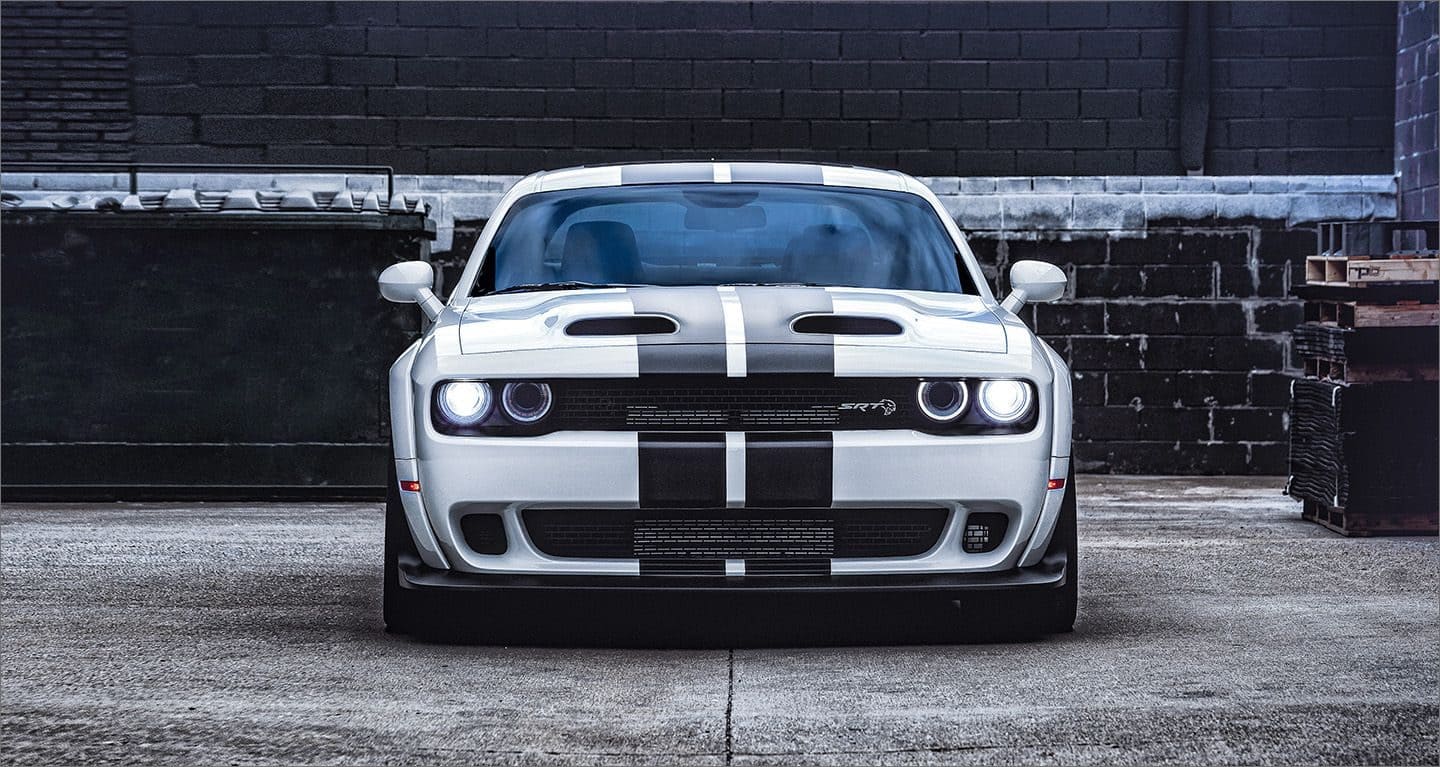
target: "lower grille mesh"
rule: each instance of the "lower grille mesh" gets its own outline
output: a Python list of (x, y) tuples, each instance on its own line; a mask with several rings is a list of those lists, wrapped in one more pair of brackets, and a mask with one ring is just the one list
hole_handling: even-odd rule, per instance
[(706, 519), (649, 519), (638, 519), (633, 529), (633, 551), (636, 558), (657, 557), (669, 558), (684, 557), (728, 559), (771, 557), (832, 557), (834, 552), (834, 526), (817, 520), (791, 519), (744, 520)]
[(938, 541), (949, 513), (942, 509), (869, 509), (744, 511), (738, 510), (621, 510), (531, 509), (522, 513), (528, 534), (537, 548), (548, 556), (581, 558), (698, 559), (812, 559), (914, 556), (928, 551)]

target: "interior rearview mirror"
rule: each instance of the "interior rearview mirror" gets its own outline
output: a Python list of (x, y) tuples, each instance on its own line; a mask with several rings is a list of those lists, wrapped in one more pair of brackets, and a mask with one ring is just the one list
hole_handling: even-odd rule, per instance
[(434, 320), (445, 306), (433, 292), (435, 277), (433, 267), (429, 263), (421, 261), (408, 261), (394, 264), (383, 270), (378, 279), (380, 294), (387, 300), (398, 303), (417, 303), (429, 319)]
[(1063, 297), (1068, 280), (1064, 272), (1058, 266), (1040, 261), (1026, 260), (1017, 262), (1011, 267), (1010, 274), (1011, 293), (1003, 300), (1002, 306), (1009, 311), (1016, 312), (1027, 302), (1050, 302)]

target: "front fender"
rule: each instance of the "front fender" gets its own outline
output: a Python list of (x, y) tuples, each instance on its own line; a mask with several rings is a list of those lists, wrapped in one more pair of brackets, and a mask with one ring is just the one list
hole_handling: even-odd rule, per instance
[(411, 371), (418, 352), (424, 340), (420, 339), (410, 345), (390, 368), (388, 379), (391, 434), (395, 460), (416, 459), (414, 391), (411, 382)]
[[(1036, 336), (1035, 343), (1052, 371), (1052, 421), (1051, 478), (1068, 478), (1070, 469), (1073, 421), (1073, 400), (1072, 383), (1068, 364), (1047, 344)], [(1037, 565), (1044, 555), (1052, 538), (1066, 492), (1074, 492), (1073, 487), (1047, 491), (1045, 502), (1027, 546), (1019, 561), (1023, 567)]]

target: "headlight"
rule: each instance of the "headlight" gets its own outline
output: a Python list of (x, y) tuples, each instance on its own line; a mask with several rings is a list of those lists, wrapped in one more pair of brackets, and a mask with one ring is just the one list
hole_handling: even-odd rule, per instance
[(548, 384), (528, 382), (512, 382), (505, 385), (502, 394), (501, 405), (506, 416), (518, 423), (525, 424), (535, 423), (545, 417), (549, 412), (553, 399), (551, 390)]
[(917, 391), (917, 402), (922, 412), (931, 420), (944, 423), (953, 421), (961, 417), (967, 409), (969, 402), (968, 388), (964, 382), (956, 381), (927, 381), (919, 384)]
[(493, 395), (488, 384), (476, 381), (454, 381), (441, 385), (437, 398), (437, 404), (440, 415), (451, 424), (462, 427), (474, 426), (486, 418), (493, 408)]
[(1013, 380), (987, 380), (980, 384), (978, 396), (980, 410), (989, 419), (998, 424), (1009, 424), (1017, 422), (1029, 414), (1033, 404), (1033, 395), (1030, 386), (1025, 382)]

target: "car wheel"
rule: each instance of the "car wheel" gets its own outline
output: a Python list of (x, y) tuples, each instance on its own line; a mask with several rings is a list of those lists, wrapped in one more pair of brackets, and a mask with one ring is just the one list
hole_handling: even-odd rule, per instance
[(1048, 615), (1047, 632), (1060, 633), (1072, 631), (1077, 616), (1078, 598), (1078, 557), (1077, 502), (1073, 468), (1067, 478), (1066, 491), (1057, 521), (1057, 527), (1049, 548), (1054, 552), (1062, 546), (1067, 556), (1066, 584), (1053, 595), (1046, 611)]
[(1063, 549), (1067, 558), (1066, 580), (1062, 587), (1040, 594), (978, 596), (962, 602), (962, 614), (968, 614), (965, 635), (978, 641), (1007, 641), (1072, 631), (1077, 613), (1078, 593), (1076, 496), (1073, 469), (1067, 478), (1065, 493), (1047, 553), (1052, 554)]
[(392, 462), (388, 475), (384, 531), (384, 550), (383, 619), (387, 631), (395, 633), (415, 633), (421, 629), (424, 612), (420, 605), (421, 595), (400, 585), (399, 560), (401, 552), (418, 556), (399, 494), (398, 482)]

